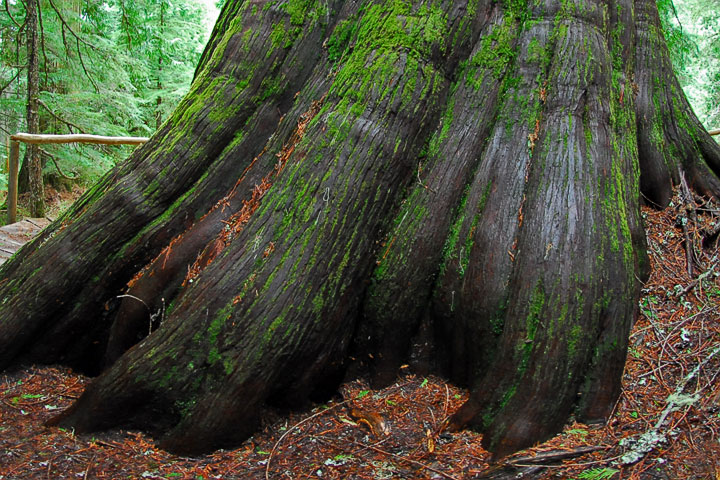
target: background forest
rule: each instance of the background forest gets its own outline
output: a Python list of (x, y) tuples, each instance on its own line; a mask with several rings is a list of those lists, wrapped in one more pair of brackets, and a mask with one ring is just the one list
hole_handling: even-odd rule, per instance
[[(39, 99), (40, 133), (64, 134), (71, 133), (124, 136), (150, 136), (188, 90), (194, 70), (217, 14), (217, 7), (213, 0), (109, 0), (38, 0), (39, 69)], [(9, 135), (27, 130), (26, 109), (28, 94), (26, 0), (3, 0), (0, 10), (0, 139), (5, 146)], [(72, 177), (75, 183), (86, 185), (93, 182), (116, 162), (126, 157), (131, 147), (86, 146), (76, 145), (45, 145), (42, 152), (45, 181), (57, 183), (59, 178)], [(0, 190), (6, 190), (7, 174), (7, 147), (0, 154)]]
[[(78, 133), (124, 136), (150, 136), (169, 114), (188, 89), (198, 60), (223, 0), (109, 0), (36, 0), (38, 4), (40, 132), (57, 134)], [(709, 130), (720, 125), (720, 0), (658, 0), (665, 33), (678, 76), (699, 118)], [(27, 49), (26, 0), (2, 0), (0, 11), (0, 141), (7, 147), (0, 149), (0, 192), (7, 189), (8, 138), (10, 134), (27, 131)], [(41, 151), (45, 182), (57, 187), (86, 186), (97, 180), (106, 170), (127, 156), (132, 147), (72, 145), (45, 145)]]
[(657, 0), (662, 18), (664, 30), (676, 72), (685, 92), (699, 119), (709, 129), (720, 127), (720, 0)]

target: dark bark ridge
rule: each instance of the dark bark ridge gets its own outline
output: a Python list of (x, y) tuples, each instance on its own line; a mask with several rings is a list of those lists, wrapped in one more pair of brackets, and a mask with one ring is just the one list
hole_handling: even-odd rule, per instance
[(191, 92), (151, 141), (105, 177), (67, 213), (0, 270), (0, 368), (31, 362), (64, 363), (100, 375), (56, 422), (86, 432), (120, 425), (150, 431), (171, 451), (196, 453), (237, 444), (252, 434), (265, 405), (296, 406), (331, 391), (344, 376), (368, 372), (378, 385), (392, 381), (401, 365), (411, 360), (415, 370), (438, 372), (471, 389), (471, 398), (451, 420), (450, 427), (474, 426), (485, 433), (485, 445), (501, 456), (554, 435), (572, 413), (585, 420), (606, 419), (617, 396), (641, 279), (647, 267), (639, 207), (641, 193), (659, 205), (682, 171), (702, 193), (717, 195), (720, 149), (703, 131), (677, 86), (660, 33), (655, 5), (651, 0), (462, 2), (458, 1), (275, 2), (230, 0), (226, 4), (199, 65)]

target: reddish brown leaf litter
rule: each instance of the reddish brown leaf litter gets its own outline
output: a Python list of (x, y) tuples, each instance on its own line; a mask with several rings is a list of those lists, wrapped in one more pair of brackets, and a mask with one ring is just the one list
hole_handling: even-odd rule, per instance
[[(563, 433), (543, 444), (490, 466), (490, 455), (480, 447), (481, 435), (468, 431), (450, 434), (442, 431), (443, 422), (464, 402), (467, 393), (439, 379), (406, 375), (385, 390), (371, 390), (361, 381), (344, 384), (338, 397), (309, 411), (287, 414), (267, 412), (263, 429), (239, 448), (197, 458), (177, 457), (156, 448), (149, 437), (136, 433), (120, 431), (75, 436), (72, 431), (43, 427), (43, 422), (77, 398), (89, 380), (62, 368), (32, 368), (0, 377), (0, 479), (54, 478), (165, 479), (458, 479), (468, 478), (671, 479), (720, 479), (720, 274), (718, 238), (712, 233), (720, 229), (720, 208), (697, 199), (691, 202), (676, 196), (671, 207), (663, 211), (643, 210), (653, 271), (639, 304), (641, 315), (633, 330), (624, 379), (624, 391), (607, 426), (568, 424)], [(694, 264), (689, 275), (688, 257)]]
[[(2, 423), (0, 427), (0, 443), (3, 453), (0, 457), (0, 478), (164, 478), (202, 479), (217, 478), (326, 478), (462, 478), (462, 472), (473, 473), (485, 469), (487, 454), (479, 448), (479, 436), (469, 431), (451, 436), (439, 433), (441, 424), (466, 399), (463, 392), (436, 379), (425, 379), (408, 376), (382, 391), (372, 392), (361, 381), (343, 385), (344, 400), (334, 400), (311, 411), (280, 418), (277, 413), (268, 414), (268, 426), (239, 449), (191, 459), (174, 456), (155, 448), (149, 438), (137, 433), (117, 432), (75, 436), (72, 431), (41, 427), (56, 409), (67, 407), (80, 393), (89, 380), (55, 368), (26, 370), (2, 379)], [(387, 428), (377, 428), (377, 418)]]

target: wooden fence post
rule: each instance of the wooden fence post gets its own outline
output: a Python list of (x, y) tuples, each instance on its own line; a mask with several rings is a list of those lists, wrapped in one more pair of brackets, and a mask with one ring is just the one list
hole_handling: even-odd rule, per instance
[(8, 174), (8, 224), (16, 223), (17, 211), (18, 189), (19, 157), (19, 142), (11, 139), (10, 144), (9, 173)]

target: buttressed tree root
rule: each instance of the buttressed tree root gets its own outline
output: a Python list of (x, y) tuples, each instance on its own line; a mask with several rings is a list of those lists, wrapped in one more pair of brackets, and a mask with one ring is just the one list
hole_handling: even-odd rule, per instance
[(329, 394), (345, 376), (367, 374), (379, 385), (393, 381), (401, 365), (442, 374), (473, 392), (449, 426), (483, 430), (485, 445), (499, 457), (554, 435), (572, 413), (585, 420), (603, 420), (619, 395), (629, 329), (635, 317), (640, 286), (648, 268), (639, 208), (642, 197), (662, 208), (681, 172), (702, 195), (719, 194), (720, 150), (698, 123), (674, 78), (653, 0), (487, 1), (227, 1), (199, 65), (191, 91), (161, 129), (0, 270), (0, 367), (7, 368), (25, 363), (61, 363), (98, 376), (79, 400), (54, 421), (85, 432), (123, 425), (151, 432), (167, 450), (193, 454), (239, 443), (253, 433), (264, 405), (300, 406), (310, 398)]

